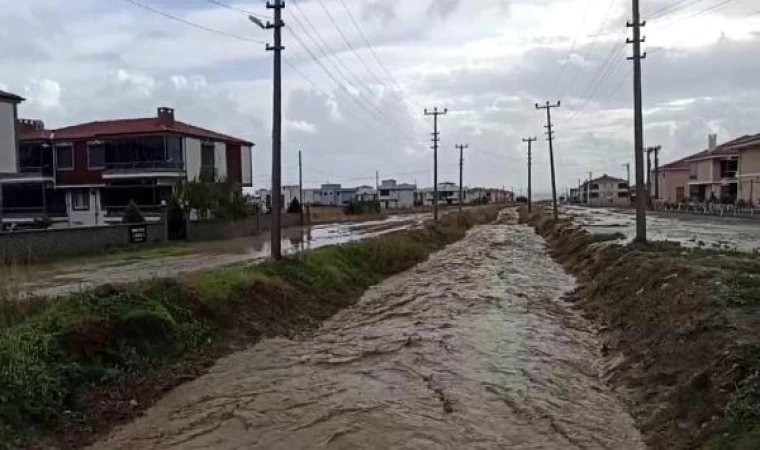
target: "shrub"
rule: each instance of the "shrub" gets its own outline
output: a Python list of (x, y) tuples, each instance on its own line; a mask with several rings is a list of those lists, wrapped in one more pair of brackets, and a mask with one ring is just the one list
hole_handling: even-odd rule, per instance
[(296, 214), (301, 212), (302, 208), (302, 206), (298, 199), (299, 198), (293, 198), (290, 204), (287, 209), (287, 213), (290, 214)]
[(130, 224), (140, 223), (144, 223), (145, 220), (136, 203), (131, 199), (125, 211), (124, 222)]

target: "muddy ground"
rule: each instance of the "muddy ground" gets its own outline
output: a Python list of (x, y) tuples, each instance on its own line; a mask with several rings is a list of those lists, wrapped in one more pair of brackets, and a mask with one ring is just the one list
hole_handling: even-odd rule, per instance
[(175, 389), (135, 422), (118, 429), (92, 449), (195, 449), (206, 448), (297, 449), (301, 448), (528, 449), (643, 449), (640, 437), (617, 394), (606, 387), (600, 376), (603, 366), (599, 344), (589, 324), (561, 299), (575, 286), (575, 280), (547, 256), (543, 240), (527, 226), (517, 225), (513, 214), (502, 223), (477, 227), (463, 240), (432, 256), (429, 260), (368, 290), (357, 305), (336, 315), (313, 334), (296, 339), (267, 339), (252, 348), (221, 359), (205, 376)]

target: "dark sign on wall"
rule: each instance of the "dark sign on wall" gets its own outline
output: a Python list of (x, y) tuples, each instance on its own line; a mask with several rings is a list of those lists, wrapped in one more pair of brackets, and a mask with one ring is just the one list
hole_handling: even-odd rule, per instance
[(143, 225), (138, 226), (131, 226), (128, 228), (129, 234), (129, 239), (130, 243), (135, 244), (141, 244), (147, 242), (148, 238), (147, 226)]

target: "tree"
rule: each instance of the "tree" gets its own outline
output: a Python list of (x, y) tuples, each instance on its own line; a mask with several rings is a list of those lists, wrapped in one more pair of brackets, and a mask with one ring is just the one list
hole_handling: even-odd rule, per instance
[(124, 222), (129, 224), (144, 223), (145, 220), (134, 200), (130, 200), (130, 201), (125, 211)]
[(287, 213), (290, 214), (296, 214), (301, 212), (302, 207), (298, 199), (294, 197), (291, 202), (287, 209)]

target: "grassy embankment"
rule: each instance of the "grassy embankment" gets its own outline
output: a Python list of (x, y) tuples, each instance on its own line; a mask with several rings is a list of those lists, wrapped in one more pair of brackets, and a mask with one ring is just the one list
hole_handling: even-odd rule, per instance
[(128, 420), (173, 386), (199, 375), (220, 356), (252, 343), (264, 336), (293, 336), (313, 329), (342, 308), (352, 305), (370, 285), (425, 260), (431, 253), (463, 237), (470, 226), (495, 220), (498, 208), (472, 210), (460, 219), (452, 214), (419, 230), (400, 232), (362, 242), (324, 248), (279, 262), (204, 272), (183, 279), (159, 281), (119, 287), (108, 287), (53, 302), (44, 300), (21, 303), (12, 298), (0, 299), (0, 447), (50, 444), (66, 447), (80, 447), (115, 424)]
[(622, 246), (610, 243), (611, 236), (594, 236), (573, 226), (569, 219), (556, 221), (542, 211), (529, 215), (523, 210), (523, 220), (531, 224), (546, 238), (552, 255), (578, 277), (580, 286), (571, 298), (591, 320), (600, 325), (604, 341), (603, 352), (613, 366), (608, 376), (611, 384), (629, 394), (630, 406), (648, 445), (655, 449), (718, 448), (760, 449), (760, 260), (756, 255), (714, 250), (688, 250), (675, 243), (664, 242), (645, 245)]

